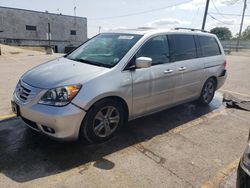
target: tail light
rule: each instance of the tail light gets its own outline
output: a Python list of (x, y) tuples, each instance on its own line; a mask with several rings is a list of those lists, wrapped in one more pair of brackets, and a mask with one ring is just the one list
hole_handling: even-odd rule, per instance
[(223, 66), (224, 64), (224, 68), (226, 68), (227, 64), (227, 60), (225, 58), (224, 62)]

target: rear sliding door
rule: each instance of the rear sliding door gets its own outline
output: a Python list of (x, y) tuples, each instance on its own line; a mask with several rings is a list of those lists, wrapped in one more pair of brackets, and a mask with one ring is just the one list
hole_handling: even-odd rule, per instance
[(178, 76), (177, 76), (175, 89), (174, 94), (174, 101), (179, 102), (187, 100), (198, 97), (200, 93), (202, 85), (202, 80), (204, 72), (204, 64), (202, 60), (197, 57), (199, 56), (196, 45), (197, 47), (196, 37), (191, 34), (173, 34), (169, 36), (170, 48), (170, 53), (171, 61), (175, 64), (177, 71)]

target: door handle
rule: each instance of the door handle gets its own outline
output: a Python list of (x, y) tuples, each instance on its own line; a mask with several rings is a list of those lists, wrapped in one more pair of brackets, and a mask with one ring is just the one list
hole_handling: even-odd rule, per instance
[(169, 69), (168, 69), (164, 71), (164, 74), (168, 74), (173, 72), (173, 70)]
[(186, 67), (181, 67), (177, 70), (182, 71), (184, 71), (188, 68)]

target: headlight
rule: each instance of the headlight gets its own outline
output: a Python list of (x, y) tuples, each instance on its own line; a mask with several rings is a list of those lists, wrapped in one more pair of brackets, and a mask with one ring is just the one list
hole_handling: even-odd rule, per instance
[(241, 166), (248, 175), (250, 176), (250, 142), (249, 142), (246, 148), (241, 161)]
[(59, 87), (57, 88), (51, 89), (46, 92), (41, 99), (40, 98), (39, 104), (42, 104), (56, 106), (64, 106), (71, 102), (71, 101), (77, 94), (80, 90), (81, 89), (81, 85), (72, 85), (70, 86)]

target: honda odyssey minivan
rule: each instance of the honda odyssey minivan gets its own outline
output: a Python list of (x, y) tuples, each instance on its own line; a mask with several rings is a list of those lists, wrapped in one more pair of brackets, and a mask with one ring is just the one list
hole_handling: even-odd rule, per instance
[(180, 30), (166, 30), (143, 28), (124, 30), (101, 33), (84, 43), (72, 52), (55, 60), (42, 64), (26, 72), (20, 79), (13, 94), (12, 109), (30, 128), (55, 138), (66, 140), (73, 140), (83, 137), (92, 142), (103, 142), (111, 138), (129, 120), (154, 113), (187, 102), (197, 100), (200, 104), (207, 105), (212, 101), (215, 91), (222, 86), (226, 78), (226, 61), (223, 49), (218, 39), (215, 35), (205, 32)]

